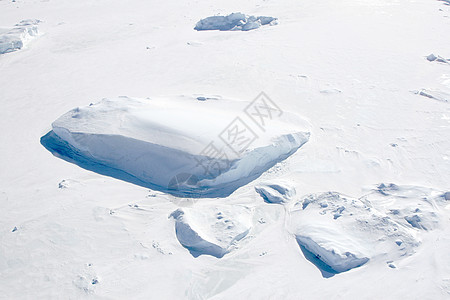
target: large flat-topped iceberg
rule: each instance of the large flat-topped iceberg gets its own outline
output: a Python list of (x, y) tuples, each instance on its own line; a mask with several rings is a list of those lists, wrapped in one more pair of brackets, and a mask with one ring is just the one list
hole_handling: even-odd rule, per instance
[(105, 99), (98, 103), (85, 107), (74, 109), (60, 117), (52, 125), (54, 129), (41, 139), (43, 145), (56, 155), (90, 170), (154, 189), (180, 196), (201, 197), (220, 197), (229, 195), (235, 190), (255, 179), (268, 169), (291, 155), (307, 141), (309, 136), (307, 123), (294, 115), (282, 111), (269, 99), (260, 98), (251, 103), (217, 98), (178, 96), (149, 99), (136, 99), (125, 97), (114, 99)]

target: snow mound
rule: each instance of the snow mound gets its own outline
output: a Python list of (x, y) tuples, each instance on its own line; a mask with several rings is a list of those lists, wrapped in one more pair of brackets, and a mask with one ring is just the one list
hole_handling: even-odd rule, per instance
[(29, 20), (24, 20), (17, 24), (12, 28), (0, 28), (0, 54), (4, 54), (22, 49), (26, 44), (27, 42), (38, 35), (38, 28), (37, 24), (41, 22), (38, 20), (31, 19)]
[(214, 16), (208, 17), (199, 21), (196, 25), (194, 29), (198, 31), (207, 30), (234, 31), (247, 31), (251, 30), (256, 29), (264, 25), (274, 25), (278, 24), (277, 18), (262, 16), (254, 17), (256, 16), (250, 16), (240, 13), (233, 13), (227, 16)]
[(200, 101), (195, 97), (179, 96), (154, 99), (134, 99), (126, 97), (107, 99), (83, 108), (77, 108), (63, 115), (52, 124), (53, 130), (41, 138), (41, 143), (55, 155), (92, 171), (179, 196), (202, 197), (224, 197), (260, 176), (265, 171), (294, 153), (309, 139), (308, 125), (295, 115), (283, 112), (283, 119), (271, 115), (271, 119), (266, 119), (264, 129), (259, 128), (251, 114), (246, 114), (253, 103), (223, 99)]
[(232, 250), (235, 243), (244, 238), (248, 233), (252, 226), (252, 211), (247, 207), (235, 205), (233, 206), (219, 206), (212, 207), (192, 208), (183, 208), (175, 211), (169, 216), (175, 219), (175, 227), (177, 239), (195, 257), (202, 255), (210, 255), (219, 258), (221, 258)]
[(289, 186), (283, 183), (269, 183), (261, 185), (255, 187), (255, 191), (262, 197), (265, 202), (270, 203), (279, 203), (277, 204), (284, 203), (290, 201), (295, 194), (295, 188)]
[(420, 243), (416, 237), (416, 232), (407, 224), (401, 223), (372, 207), (370, 203), (358, 199), (350, 198), (334, 192), (308, 195), (294, 204), (290, 214), (290, 226), (301, 248), (305, 249), (313, 255), (312, 261), (320, 268), (323, 274), (337, 274), (360, 266), (372, 259), (381, 257), (390, 261), (414, 254), (414, 250)]

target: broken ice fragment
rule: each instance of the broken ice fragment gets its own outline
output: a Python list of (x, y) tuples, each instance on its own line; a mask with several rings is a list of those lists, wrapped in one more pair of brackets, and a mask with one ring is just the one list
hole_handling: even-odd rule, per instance
[(208, 17), (199, 21), (196, 25), (194, 29), (198, 31), (209, 30), (232, 31), (247, 31), (255, 29), (265, 25), (277, 25), (277, 19), (272, 17), (264, 16), (248, 16), (244, 14), (240, 13), (233, 13), (227, 16), (214, 16)]

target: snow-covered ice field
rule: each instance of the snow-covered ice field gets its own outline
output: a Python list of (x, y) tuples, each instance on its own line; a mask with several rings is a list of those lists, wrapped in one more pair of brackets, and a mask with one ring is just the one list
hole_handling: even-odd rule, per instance
[[(328, 0), (177, 1), (111, 0), (0, 0), (0, 50), (0, 84), (0, 299), (449, 299), (450, 293), (450, 7), (448, 1)], [(197, 166), (197, 159), (213, 156), (202, 152), (212, 142), (226, 149), (224, 131), (241, 121), (252, 134), (248, 143), (219, 162), (230, 162), (222, 171), (205, 175)], [(251, 118), (247, 107), (263, 91), (277, 111), (263, 126)], [(222, 30), (194, 30), (201, 20), (212, 20), (238, 12), (246, 15)], [(276, 24), (266, 24), (260, 16), (276, 17)]]

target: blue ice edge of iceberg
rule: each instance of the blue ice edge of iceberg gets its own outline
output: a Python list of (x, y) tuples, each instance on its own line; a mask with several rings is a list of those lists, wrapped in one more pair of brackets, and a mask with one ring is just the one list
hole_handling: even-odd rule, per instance
[[(43, 146), (55, 156), (90, 171), (154, 190), (160, 191), (177, 197), (200, 198), (222, 198), (231, 195), (234, 191), (256, 179), (266, 171), (293, 154), (309, 140), (309, 133), (295, 133), (301, 138), (295, 144), (290, 150), (279, 155), (274, 159), (267, 160), (261, 165), (255, 164), (253, 168), (247, 176), (215, 185), (204, 185), (200, 186), (196, 183), (211, 180), (211, 178), (196, 178), (196, 174), (191, 174), (191, 179), (195, 178), (194, 182), (189, 185), (189, 180), (179, 185), (174, 186), (169, 183), (166, 185), (159, 185), (142, 179), (119, 168), (112, 167), (108, 163), (102, 162), (92, 157), (88, 154), (80, 150), (61, 138), (52, 130), (45, 135), (41, 137), (40, 141)], [(240, 160), (233, 162), (229, 171), (236, 171), (240, 163), (246, 164), (249, 160), (260, 158), (264, 161), (267, 157), (266, 149), (278, 146), (274, 145), (254, 149)], [(162, 151), (175, 152), (179, 155), (186, 155), (181, 151), (161, 146), (157, 146), (164, 148)], [(291, 141), (293, 138), (292, 134), (279, 137)], [(149, 170), (147, 171), (157, 173), (159, 170)]]

